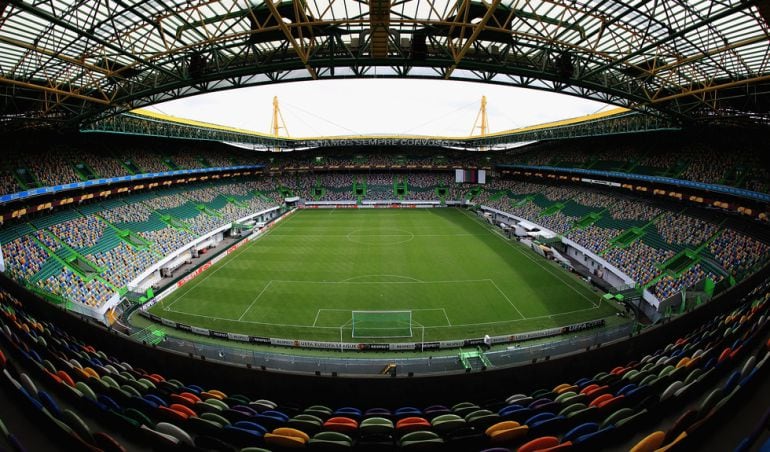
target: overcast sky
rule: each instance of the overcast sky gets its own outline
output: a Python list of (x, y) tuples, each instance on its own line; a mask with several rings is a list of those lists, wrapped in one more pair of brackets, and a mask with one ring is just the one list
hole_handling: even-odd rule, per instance
[(547, 92), (468, 82), (390, 79), (349, 79), (286, 83), (207, 94), (164, 103), (147, 108), (169, 115), (262, 132), (269, 132), (272, 114), (272, 97), (277, 96), (291, 137), (369, 134), (394, 134), (460, 136), (469, 136), (479, 108), (482, 95), (487, 95), (487, 108), (490, 128), (493, 132), (586, 115), (614, 107), (601, 103)]

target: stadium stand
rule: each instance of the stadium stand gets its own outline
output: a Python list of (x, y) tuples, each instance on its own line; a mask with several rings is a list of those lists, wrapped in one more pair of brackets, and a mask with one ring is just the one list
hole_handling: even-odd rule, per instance
[[(56, 432), (66, 441), (86, 447), (120, 447), (120, 443), (152, 448), (178, 446), (205, 448), (283, 448), (303, 447), (342, 450), (448, 449), (457, 450), (539, 450), (543, 447), (592, 450), (630, 443), (635, 450), (691, 445), (708, 425), (726, 414), (766, 372), (770, 352), (767, 345), (768, 283), (762, 284), (731, 310), (712, 319), (651, 354), (606, 368), (601, 372), (548, 388), (519, 391), (499, 400), (473, 401), (446, 403), (440, 400), (424, 409), (407, 405), (399, 407), (329, 406), (317, 403), (294, 406), (271, 400), (277, 395), (264, 388), (255, 390), (259, 395), (250, 397), (219, 388), (201, 386), (135, 366), (78, 339), (77, 335), (26, 313), (23, 305), (6, 291), (0, 291), (2, 330), (0, 352), (3, 388), (17, 395), (23, 406), (37, 414), (43, 426)], [(664, 427), (653, 434), (637, 437), (650, 425)], [(661, 420), (679, 416), (667, 429)]]

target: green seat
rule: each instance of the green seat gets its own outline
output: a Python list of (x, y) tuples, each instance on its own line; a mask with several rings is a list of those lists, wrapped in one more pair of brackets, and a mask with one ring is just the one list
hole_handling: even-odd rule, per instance
[(92, 400), (92, 401), (96, 401), (97, 399), (95, 392), (91, 389), (89, 385), (84, 382), (80, 381), (76, 383), (75, 388), (79, 390), (84, 396)]
[(343, 433), (331, 431), (326, 431), (315, 434), (308, 442), (309, 447), (315, 449), (334, 450), (347, 449), (352, 448), (353, 442), (351, 437)]
[(455, 405), (451, 407), (451, 411), (460, 416), (464, 416), (481, 408), (477, 405), (469, 402), (463, 402)]
[(140, 424), (145, 426), (150, 427), (154, 426), (155, 424), (150, 418), (143, 413), (133, 408), (128, 408), (124, 410), (124, 415), (134, 420)]
[(189, 417), (185, 425), (190, 431), (200, 435), (217, 436), (220, 432), (223, 426), (223, 425), (215, 421), (199, 417)]
[(574, 403), (572, 404), (567, 406), (561, 410), (558, 414), (560, 416), (568, 416), (572, 413), (586, 408), (586, 405), (583, 403)]
[(209, 412), (210, 413), (201, 413), (200, 418), (215, 422), (221, 426), (230, 425), (230, 421), (218, 414)]
[(400, 447), (406, 449), (415, 449), (434, 448), (439, 449), (444, 443), (443, 439), (441, 439), (437, 433), (428, 431), (416, 431), (404, 435), (399, 441)]
[(570, 412), (567, 416), (568, 419), (575, 420), (579, 419), (584, 420), (590, 417), (596, 413), (597, 409), (596, 407), (587, 407)]
[(617, 420), (615, 424), (616, 428), (621, 428), (627, 425), (631, 425), (636, 421), (641, 419), (648, 414), (648, 409), (644, 409), (630, 416)]
[(563, 403), (563, 401), (567, 399), (576, 395), (577, 395), (577, 393), (573, 391), (567, 391), (560, 394), (553, 400), (558, 403)]
[(86, 423), (76, 414), (72, 411), (68, 409), (64, 409), (61, 416), (61, 420), (75, 432), (87, 443), (94, 444), (94, 439), (90, 429)]
[(720, 400), (724, 396), (722, 388), (717, 388), (712, 391), (709, 394), (703, 401), (700, 405), (698, 411), (699, 417), (702, 418), (706, 416), (711, 410)]
[(207, 399), (202, 403), (205, 403), (219, 408), (222, 410), (229, 409), (229, 406), (221, 400), (220, 400), (216, 398), (212, 397)]
[(223, 412), (221, 408), (212, 404), (208, 404), (202, 401), (194, 403), (193, 409), (196, 413), (200, 414), (205, 413), (219, 413)]
[(323, 421), (319, 417), (308, 414), (300, 414), (290, 419), (287, 423), (287, 426), (312, 434), (319, 432), (323, 425)]
[(576, 395), (563, 399), (560, 403), (565, 406), (568, 406), (575, 403), (585, 403), (589, 401), (588, 397), (584, 394), (576, 394)]
[(391, 434), (394, 429), (394, 425), (392, 421), (388, 419), (380, 417), (372, 417), (363, 420), (359, 426), (359, 430), (362, 435), (380, 435)]
[(612, 413), (603, 420), (600, 425), (600, 428), (603, 428), (609, 425), (615, 425), (621, 420), (627, 417), (633, 416), (636, 412), (631, 408), (622, 408), (613, 413)]
[(483, 409), (472, 412), (465, 416), (465, 421), (470, 425), (475, 428), (483, 430), (487, 427), (496, 423), (500, 420), (500, 416), (496, 413), (489, 410)]
[(450, 432), (467, 426), (467, 422), (463, 418), (456, 414), (446, 414), (435, 417), (431, 422), (431, 424), (436, 431), (442, 433)]
[(333, 411), (331, 408), (321, 405), (314, 405), (307, 408), (302, 412), (305, 414), (310, 414), (318, 417), (322, 419), (327, 419), (332, 415)]

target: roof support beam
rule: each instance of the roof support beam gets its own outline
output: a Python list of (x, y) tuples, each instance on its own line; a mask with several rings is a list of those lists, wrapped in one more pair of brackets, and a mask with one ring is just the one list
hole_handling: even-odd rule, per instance
[(125, 57), (133, 60), (157, 71), (173, 78), (180, 78), (179, 74), (174, 73), (156, 65), (149, 61), (139, 57), (132, 53), (120, 47), (84, 31), (84, 30), (46, 12), (39, 9), (20, 0), (8, 0), (17, 8), (34, 15), (51, 23), (59, 26), (95, 42)]
[(485, 27), (490, 18), (491, 18), (502, 0), (493, 0), (491, 4), (482, 19), (475, 26), (474, 30), (461, 49), (454, 57), (454, 63), (447, 71), (444, 77), (445, 79), (449, 79), (449, 78), (459, 64)]
[(71, 97), (102, 105), (110, 105), (110, 101), (106, 99), (101, 99), (81, 94), (76, 92), (64, 90), (54, 87), (40, 85), (7, 78), (0, 76), (0, 84), (8, 84), (30, 89), (60, 96), (67, 97)]
[(755, 0), (749, 0), (728, 8), (716, 14), (710, 15), (704, 19), (680, 30), (672, 33), (659, 40), (640, 48), (639, 49), (600, 67), (592, 70), (585, 74), (584, 77), (588, 77), (605, 72), (607, 70), (619, 65), (675, 39), (685, 35), (699, 28), (714, 22), (751, 6), (757, 1)]
[[(303, 49), (301, 45), (294, 37), (291, 31), (283, 19), (272, 0), (265, 0), (265, 4), (268, 8), (271, 14), (275, 19), (279, 27), (284, 34), (286, 38), (290, 43), (294, 50), (301, 60), (303, 64), (310, 74), (313, 80), (317, 80), (317, 74), (315, 70), (308, 62), (308, 53)], [(299, 27), (302, 27), (301, 22)]]
[(717, 91), (723, 89), (731, 88), (739, 86), (744, 86), (767, 81), (770, 80), (770, 74), (756, 77), (708, 86), (696, 89), (686, 89), (679, 93), (652, 99), (651, 104), (657, 104), (685, 97), (699, 95)]

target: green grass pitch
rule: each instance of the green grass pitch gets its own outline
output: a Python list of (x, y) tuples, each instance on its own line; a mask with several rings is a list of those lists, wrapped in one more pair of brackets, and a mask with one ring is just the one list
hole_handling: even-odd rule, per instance
[(243, 247), (153, 307), (150, 312), (165, 318), (200, 327), (248, 335), (310, 340), (353, 341), (352, 311), (411, 311), (412, 337), (383, 337), (382, 341), (428, 341), (457, 339), (531, 331), (612, 316), (617, 312), (612, 305), (600, 302), (600, 297), (581, 280), (531, 251), (498, 235), (471, 213), (458, 209), (375, 210), (302, 210), (291, 215), (259, 239)]

